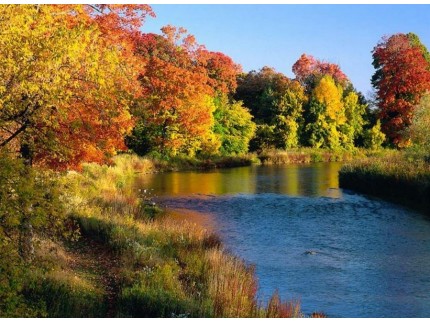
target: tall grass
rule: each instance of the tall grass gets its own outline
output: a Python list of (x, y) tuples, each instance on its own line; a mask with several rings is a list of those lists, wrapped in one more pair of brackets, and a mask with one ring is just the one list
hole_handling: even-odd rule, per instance
[(260, 153), (258, 156), (262, 164), (270, 165), (273, 164), (281, 164), (304, 163), (326, 162), (343, 161), (350, 161), (358, 156), (363, 155), (364, 151), (358, 149), (351, 151), (350, 150), (346, 151), (341, 150), (337, 151), (322, 149), (308, 148), (304, 147), (302, 148), (283, 150), (266, 150)]
[(112, 250), (120, 258), (120, 268), (118, 282), (120, 286), (116, 316), (121, 317), (290, 317), (301, 317), (300, 305), (294, 302), (280, 302), (267, 308), (258, 304), (256, 295), (257, 287), (253, 268), (224, 251), (217, 236), (201, 227), (191, 223), (178, 222), (158, 215), (148, 216), (148, 208), (141, 208), (146, 199), (134, 184), (136, 173), (152, 171), (154, 166), (146, 162), (133, 161), (135, 166), (131, 166), (126, 160), (136, 157), (120, 156), (115, 161), (115, 166), (107, 166), (85, 165), (83, 174), (71, 173), (64, 180), (67, 190), (65, 200), (69, 206), (70, 212), (79, 224), (83, 235), (96, 239)]
[(398, 151), (386, 151), (379, 155), (361, 159), (349, 164), (344, 165), (341, 170), (339, 176), (340, 187), (356, 190), (368, 194), (384, 198), (429, 213), (430, 207), (430, 164), (423, 159), (419, 158), (412, 158), (407, 153)]
[(215, 156), (208, 158), (200, 159), (193, 157), (182, 155), (171, 157), (151, 159), (156, 166), (159, 171), (169, 171), (186, 170), (203, 169), (226, 168), (239, 167), (244, 166), (248, 166), (255, 163), (259, 163), (257, 156), (253, 154), (242, 154), (244, 155), (230, 156)]

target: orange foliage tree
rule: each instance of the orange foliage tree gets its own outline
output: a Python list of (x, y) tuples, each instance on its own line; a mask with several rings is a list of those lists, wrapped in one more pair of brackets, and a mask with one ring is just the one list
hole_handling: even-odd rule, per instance
[(139, 95), (137, 83), (137, 72), (133, 54), (133, 37), (147, 14), (152, 14), (150, 7), (138, 5), (100, 5), (96, 6), (80, 5), (9, 5), (0, 7), (0, 73), (1, 77), (0, 84), (0, 146), (19, 150), (28, 163), (33, 163), (57, 169), (76, 168), (84, 161), (104, 161), (118, 149), (124, 148), (123, 135), (132, 127), (132, 121), (128, 108), (132, 99)]
[(217, 92), (224, 94), (234, 93), (237, 87), (237, 76), (242, 70), (241, 66), (237, 64), (228, 56), (222, 53), (218, 52), (212, 52), (203, 48), (199, 50), (198, 55), (200, 64), (205, 67), (208, 76), (209, 86)]
[[(142, 34), (136, 41), (136, 52), (145, 66), (145, 71), (139, 78), (143, 96), (137, 101), (133, 111), (140, 120), (128, 142), (129, 146), (139, 153), (143, 154), (155, 150), (164, 155), (175, 155), (179, 153), (185, 153), (193, 155), (203, 149), (210, 149), (219, 146), (212, 132), (214, 104), (212, 98), (216, 89), (223, 91), (234, 86), (234, 82), (222, 74), (224, 70), (216, 68), (224, 63), (217, 62), (218, 55), (208, 52), (201, 46), (197, 44), (193, 36), (186, 34), (186, 29), (167, 26), (162, 28), (162, 35), (150, 34)], [(209, 77), (208, 69), (213, 72)]]

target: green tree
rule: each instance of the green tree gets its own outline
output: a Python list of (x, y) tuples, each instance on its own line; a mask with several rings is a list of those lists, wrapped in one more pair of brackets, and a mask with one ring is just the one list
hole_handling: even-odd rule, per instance
[(363, 135), (364, 147), (370, 149), (375, 150), (380, 149), (382, 144), (384, 143), (386, 138), (385, 134), (381, 131), (381, 125), (380, 120), (377, 120), (376, 124), (372, 127), (369, 129), (365, 130)]
[(215, 117), (214, 133), (219, 136), (221, 143), (220, 152), (224, 155), (240, 154), (248, 152), (249, 142), (254, 135), (256, 127), (254, 122), (252, 120), (252, 116), (247, 109), (243, 107), (242, 102), (233, 101), (229, 102), (228, 97), (224, 95), (215, 98), (215, 104), (214, 119)]
[(410, 148), (411, 151), (427, 158), (430, 156), (430, 128), (429, 130), (430, 122), (430, 94), (427, 94), (422, 97), (420, 103), (415, 107), (413, 116), (411, 124), (406, 131), (407, 131), (407, 137), (410, 138), (412, 144)]
[(345, 93), (343, 99), (346, 119), (346, 123), (342, 126), (340, 128), (343, 135), (343, 141), (342, 143), (344, 147), (350, 149), (357, 145), (357, 140), (362, 136), (363, 132), (363, 128), (366, 123), (364, 119), (366, 112), (367, 105), (360, 103), (360, 99), (359, 94), (352, 89), (345, 95)]
[[(258, 72), (253, 71), (239, 78), (238, 88), (234, 98), (242, 100), (247, 108), (249, 107), (256, 123), (262, 126), (257, 129), (256, 135), (257, 139), (252, 141), (252, 149), (260, 149), (271, 146), (283, 149), (297, 147), (299, 143), (301, 119), (303, 106), (307, 99), (303, 87), (299, 82), (291, 80), (281, 73), (276, 72), (273, 68), (265, 67)], [(258, 143), (264, 145), (259, 148)], [(264, 139), (269, 141), (264, 143)]]

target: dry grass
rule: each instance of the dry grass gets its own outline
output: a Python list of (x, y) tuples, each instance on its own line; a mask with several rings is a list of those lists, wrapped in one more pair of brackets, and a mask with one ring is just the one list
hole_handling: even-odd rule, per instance
[(258, 157), (262, 164), (270, 165), (275, 164), (289, 164), (306, 163), (321, 162), (344, 161), (349, 161), (358, 156), (362, 155), (364, 152), (359, 150), (349, 151), (333, 151), (325, 149), (303, 148), (298, 149), (280, 150), (268, 150), (261, 152)]
[(214, 313), (215, 317), (255, 317), (258, 312), (256, 297), (257, 286), (254, 275), (254, 269), (245, 265), (242, 261), (227, 254), (219, 249), (209, 250), (205, 255), (209, 263), (209, 267), (208, 292), (210, 297), (213, 301)]
[(357, 160), (352, 163), (343, 166), (339, 174), (340, 187), (356, 190), (368, 194), (377, 196), (391, 200), (428, 213), (430, 208), (430, 164), (423, 159), (416, 159), (410, 158), (407, 153), (398, 151), (385, 151), (375, 156)]
[(70, 173), (65, 180), (68, 189), (67, 202), (71, 213), (79, 223), (83, 235), (96, 239), (115, 252), (120, 259), (119, 279), (121, 292), (118, 296), (118, 309), (116, 316), (136, 317), (302, 317), (298, 302), (272, 302), (269, 309), (258, 305), (256, 296), (257, 286), (253, 268), (248, 266), (241, 260), (234, 257), (223, 251), (219, 238), (211, 232), (193, 223), (175, 221), (165, 217), (147, 217), (148, 209), (142, 209), (142, 192), (134, 186), (135, 173), (153, 171), (152, 164), (130, 156), (118, 156), (115, 160), (115, 166), (86, 165), (82, 174)]

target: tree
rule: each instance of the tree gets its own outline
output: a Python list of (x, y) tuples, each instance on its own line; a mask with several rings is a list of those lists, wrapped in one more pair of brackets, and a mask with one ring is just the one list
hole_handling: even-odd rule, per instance
[[(138, 128), (144, 130), (146, 138), (145, 142), (150, 146), (150, 150), (157, 150), (166, 155), (175, 155), (182, 152), (192, 155), (201, 150), (201, 143), (212, 137), (211, 130), (213, 126), (213, 115), (214, 107), (212, 98), (214, 91), (210, 86), (210, 81), (205, 66), (198, 61), (198, 54), (201, 48), (195, 41), (194, 37), (186, 34), (186, 30), (169, 26), (162, 28), (163, 35), (149, 34), (142, 34), (136, 40), (136, 53), (140, 58), (141, 64), (145, 66), (144, 71), (139, 78), (142, 97), (137, 100), (132, 112), (138, 119)], [(140, 139), (136, 137), (130, 137), (128, 141), (133, 149), (140, 150), (136, 145)], [(134, 135), (138, 135), (135, 130)]]
[(428, 60), (429, 55), (423, 44), (419, 40), (418, 36), (412, 33), (406, 34), (399, 33), (382, 39), (372, 51), (373, 59), (373, 65), (376, 70), (372, 78), (372, 84), (376, 90), (377, 96), (377, 103), (380, 110), (379, 115), (381, 122), (382, 130), (388, 137), (393, 144), (399, 147), (407, 145), (409, 139), (404, 137), (404, 131), (411, 123), (414, 108), (419, 102), (423, 94), (430, 89), (430, 66)]
[(84, 161), (104, 161), (118, 150), (124, 148), (123, 135), (130, 130), (132, 123), (128, 108), (133, 96), (138, 95), (135, 91), (137, 74), (130, 50), (132, 31), (136, 31), (142, 18), (150, 11), (149, 7), (118, 6), (104, 5), (99, 6), (65, 5), (54, 6), (44, 5), (9, 5), (0, 7), (0, 76), (0, 101), (2, 107), (0, 111), (0, 147), (6, 146), (19, 151), (28, 164), (36, 164), (58, 169), (76, 168)]
[(269, 122), (271, 118), (270, 114), (271, 106), (271, 96), (270, 91), (275, 91), (276, 84), (279, 83), (288, 78), (281, 73), (276, 72), (273, 68), (266, 66), (257, 71), (251, 71), (245, 74), (240, 74), (238, 77), (238, 86), (235, 94), (234, 95), (234, 99), (238, 101), (242, 101), (247, 108), (250, 109), (251, 114), (253, 115), (257, 122)]
[(362, 96), (355, 90), (348, 78), (343, 72), (337, 64), (322, 61), (315, 59), (312, 55), (302, 54), (300, 58), (293, 65), (292, 69), (296, 76), (296, 80), (305, 88), (305, 92), (310, 98), (304, 109), (304, 130), (303, 143), (315, 147), (325, 147), (336, 149), (341, 147), (349, 149), (353, 148), (358, 137), (362, 135), (363, 126), (365, 125), (364, 116), (366, 112), (366, 104), (363, 100)]
[(377, 120), (375, 125), (372, 127), (364, 131), (363, 138), (364, 136), (364, 147), (370, 149), (375, 150), (380, 149), (386, 138), (385, 134), (381, 131), (381, 125), (380, 120)]
[(208, 76), (208, 83), (211, 88), (216, 92), (223, 94), (227, 94), (234, 93), (237, 87), (237, 77), (241, 70), (241, 66), (237, 64), (228, 56), (222, 53), (218, 52), (212, 52), (205, 49), (200, 49), (198, 52), (198, 59), (200, 64), (206, 69)]
[(215, 120), (214, 133), (219, 136), (221, 142), (220, 153), (224, 155), (241, 154), (248, 152), (249, 142), (254, 135), (256, 126), (252, 120), (252, 116), (247, 109), (243, 107), (242, 103), (237, 101), (229, 102), (228, 97), (226, 95), (215, 98), (215, 105), (216, 109), (214, 113)]
[[(253, 149), (259, 149), (263, 147), (257, 147), (257, 142), (262, 142), (263, 137), (271, 142), (265, 143), (283, 149), (297, 147), (299, 142), (299, 131), (303, 104), (307, 99), (302, 86), (299, 82), (291, 80), (281, 73), (277, 72), (272, 68), (264, 67), (258, 72), (253, 71), (240, 77), (237, 91), (235, 95), (236, 99), (243, 99), (245, 106), (250, 107), (251, 112), (255, 119), (256, 123), (261, 125), (265, 124), (271, 127), (259, 127), (257, 131), (257, 136), (263, 136), (262, 138), (254, 140), (252, 144)], [(270, 130), (274, 132), (269, 135)]]
[(314, 87), (321, 77), (325, 75), (329, 75), (333, 78), (335, 82), (343, 87), (345, 87), (349, 84), (349, 80), (337, 64), (330, 63), (321, 61), (314, 58), (312, 55), (302, 54), (300, 58), (296, 61), (292, 68), (293, 73), (296, 75), (296, 80), (298, 81), (307, 88), (308, 92), (310, 92), (312, 87)]
[(104, 161), (119, 149), (124, 148), (123, 135), (131, 128), (132, 122), (128, 107), (133, 97), (140, 93), (135, 92), (137, 78), (131, 40), (138, 29), (145, 15), (151, 13), (150, 7), (138, 5), (98, 5), (94, 6), (78, 5), (0, 5), (0, 149), (5, 149), (15, 157), (20, 156), (21, 160), (13, 160), (1, 171), (6, 171), (2, 185), (4, 189), (1, 204), (7, 208), (2, 210), (1, 226), (6, 223), (7, 228), (2, 230), (8, 235), (18, 227), (19, 254), (26, 260), (31, 260), (33, 229), (52, 216), (54, 222), (58, 217), (52, 211), (42, 214), (41, 210), (56, 206), (50, 198), (51, 193), (44, 194), (51, 184), (40, 181), (41, 173), (34, 175), (33, 164), (54, 169), (78, 168), (83, 161)]
[(423, 95), (421, 99), (419, 104), (415, 107), (414, 112), (412, 118), (411, 125), (407, 129), (407, 136), (411, 141), (411, 150), (419, 154), (428, 158), (430, 150), (430, 132), (429, 128), (430, 124), (430, 94), (426, 93), (428, 94)]
[(309, 110), (310, 117), (306, 126), (310, 145), (317, 148), (330, 148), (335, 149), (340, 147), (342, 135), (338, 128), (346, 123), (346, 119), (343, 101), (342, 102), (343, 91), (341, 87), (337, 85), (332, 77), (328, 75), (324, 75), (313, 90), (311, 100), (311, 104)]
[(343, 99), (346, 121), (344, 125), (340, 127), (341, 131), (344, 135), (344, 141), (343, 143), (345, 147), (350, 149), (356, 146), (356, 141), (362, 136), (363, 132), (363, 127), (367, 124), (363, 117), (366, 115), (366, 111), (367, 105), (360, 102), (360, 98), (359, 94), (352, 87), (349, 91), (345, 91)]

